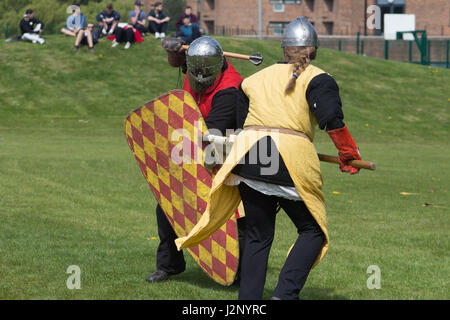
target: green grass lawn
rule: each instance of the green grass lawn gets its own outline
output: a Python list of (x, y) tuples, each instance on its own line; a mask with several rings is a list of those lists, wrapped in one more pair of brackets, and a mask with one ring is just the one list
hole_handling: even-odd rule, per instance
[[(163, 93), (182, 85), (178, 70), (168, 66), (166, 56), (158, 41), (150, 38), (126, 51), (122, 47), (111, 49), (109, 40), (101, 40), (94, 55), (84, 49), (74, 55), (71, 50), (74, 39), (61, 36), (48, 36), (44, 46), (21, 43), (0, 43), (0, 299), (235, 299), (239, 290), (236, 286), (222, 287), (208, 278), (185, 252), (188, 270), (161, 284), (148, 284), (143, 279), (154, 270), (158, 235), (154, 211), (156, 203), (127, 145), (122, 122), (128, 112)], [(391, 62), (321, 49), (315, 64), (333, 75), (339, 83), (347, 123), (364, 159), (376, 162), (378, 170), (351, 176), (341, 173), (335, 165), (322, 163), (331, 245), (327, 256), (312, 272), (301, 295), (301, 299), (450, 299), (449, 237), (450, 187), (449, 145), (450, 71), (402, 63)], [(281, 59), (282, 53), (278, 42), (223, 38), (218, 38), (225, 50), (246, 53), (263, 52), (265, 61), (258, 69), (248, 62), (232, 60), (244, 77)], [(264, 297), (270, 298), (288, 249), (297, 236), (294, 227), (283, 212), (277, 218), (277, 231), (271, 253)], [(70, 290), (66, 288), (67, 269), (71, 264), (81, 267), (81, 290)], [(366, 285), (369, 265), (377, 265), (381, 270), (381, 290), (369, 290)], [(316, 145), (318, 152), (336, 154), (335, 148), (326, 134), (317, 131)]]

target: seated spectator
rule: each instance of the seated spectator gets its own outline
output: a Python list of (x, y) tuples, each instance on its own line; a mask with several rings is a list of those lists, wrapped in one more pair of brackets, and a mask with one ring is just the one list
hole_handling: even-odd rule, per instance
[(41, 44), (45, 44), (45, 39), (41, 38), (40, 35), (43, 30), (44, 24), (36, 18), (34, 17), (34, 13), (32, 9), (27, 9), (24, 16), (20, 22), (20, 27), (22, 35), (21, 39), (29, 41), (35, 43), (39, 42)]
[(86, 28), (86, 21), (85, 16), (81, 13), (81, 9), (79, 4), (78, 3), (74, 3), (71, 7), (72, 7), (72, 14), (67, 18), (66, 23), (66, 27), (62, 29), (61, 30), (62, 33), (69, 36), (77, 36), (77, 34), (85, 28)]
[(185, 42), (183, 43), (189, 44), (196, 39), (200, 37), (205, 33), (201, 27), (196, 23), (191, 22), (189, 17), (187, 16), (183, 18), (183, 24), (180, 28), (180, 31), (177, 33), (177, 37), (181, 37), (181, 39)]
[(134, 10), (130, 12), (129, 16), (130, 20), (130, 22), (133, 26), (135, 30), (136, 29), (142, 34), (140, 35), (144, 35), (146, 31), (146, 26), (145, 28), (146, 22), (146, 17), (145, 12), (141, 10), (142, 5), (141, 1), (137, 0), (139, 1), (135, 1), (134, 8)]
[(122, 28), (121, 27), (117, 27), (115, 31), (114, 36), (107, 38), (113, 40), (112, 47), (116, 47), (121, 43), (125, 43), (125, 45), (124, 49), (129, 49), (133, 43), (137, 42), (138, 43), (142, 42), (143, 40), (141, 33), (140, 33), (131, 23), (126, 26)]
[(176, 24), (176, 29), (177, 33), (180, 32), (180, 29), (183, 24), (183, 20), (185, 17), (189, 17), (191, 23), (198, 23), (198, 19), (196, 15), (192, 13), (192, 7), (187, 5), (184, 11), (179, 17)]
[(106, 10), (104, 10), (96, 16), (96, 18), (99, 23), (101, 32), (105, 35), (109, 33), (109, 35), (112, 35), (119, 22), (120, 18), (120, 14), (116, 11), (113, 8), (112, 2), (106, 5)]
[(161, 2), (157, 2), (154, 4), (155, 8), (155, 9), (150, 11), (148, 15), (149, 25), (149, 32), (153, 34), (154, 34), (156, 39), (161, 38), (165, 38), (165, 33), (167, 29), (168, 25), (168, 21), (171, 19), (163, 12), (163, 6)]
[(97, 24), (97, 30), (94, 30), (94, 25), (90, 23), (87, 28), (84, 32), (79, 32), (76, 39), (73, 51), (76, 52), (79, 50), (79, 46), (82, 45), (86, 45), (88, 46), (91, 53), (95, 52), (94, 51), (94, 45), (98, 43), (99, 36), (101, 28)]

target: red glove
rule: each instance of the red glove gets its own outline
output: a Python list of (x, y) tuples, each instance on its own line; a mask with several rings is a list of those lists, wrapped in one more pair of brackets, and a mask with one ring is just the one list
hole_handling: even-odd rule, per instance
[(343, 172), (347, 172), (353, 175), (354, 174), (358, 173), (360, 169), (354, 167), (348, 164), (349, 161), (354, 160), (361, 160), (360, 154), (358, 149), (351, 135), (350, 134), (346, 125), (343, 127), (335, 130), (331, 130), (327, 132), (334, 143), (339, 152), (338, 153), (339, 157), (340, 169)]

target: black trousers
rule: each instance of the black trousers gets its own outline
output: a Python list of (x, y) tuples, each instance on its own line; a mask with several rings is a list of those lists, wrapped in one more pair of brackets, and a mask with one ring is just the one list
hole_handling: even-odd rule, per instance
[(147, 30), (146, 31), (146, 27), (141, 24), (137, 23), (134, 26), (134, 28), (138, 30), (142, 36), (143, 35), (144, 35)]
[(299, 293), (306, 281), (312, 266), (321, 250), (325, 237), (319, 226), (308, 210), (303, 201), (295, 201), (273, 196), (268, 196), (253, 189), (241, 182), (239, 188), (245, 210), (246, 220), (245, 248), (242, 257), (239, 299), (246, 300), (255, 300), (262, 299), (265, 282), (270, 249), (274, 238), (276, 213), (278, 204), (285, 211), (296, 227), (299, 235), (280, 273), (277, 286), (272, 296), (287, 300), (299, 299)]
[(156, 208), (156, 212), (158, 228), (158, 233), (160, 241), (157, 251), (156, 266), (157, 270), (162, 270), (170, 274), (177, 274), (183, 272), (185, 269), (186, 264), (184, 258), (183, 251), (178, 251), (174, 242), (177, 237), (173, 229), (159, 204), (158, 204)]
[(127, 42), (134, 43), (135, 41), (134, 33), (132, 28), (128, 27), (127, 29), (122, 29), (124, 28), (117, 27), (114, 32), (115, 36), (115, 40), (120, 43)]
[(149, 32), (153, 34), (157, 32), (160, 33), (165, 33), (167, 29), (168, 25), (168, 22), (166, 22), (159, 24), (154, 21), (150, 21), (149, 24), (149, 29), (148, 27)]
[[(182, 251), (178, 251), (174, 242), (177, 237), (173, 229), (159, 204), (157, 204), (156, 211), (158, 230), (158, 234), (160, 239), (160, 243), (157, 250), (157, 255), (156, 264), (157, 270), (162, 270), (170, 274), (177, 274), (184, 271), (186, 265)], [(240, 255), (244, 251), (246, 223), (246, 217), (237, 220), (237, 224), (239, 241), (239, 245)], [(239, 281), (239, 266), (236, 279)], [(241, 265), (241, 259), (238, 264)]]

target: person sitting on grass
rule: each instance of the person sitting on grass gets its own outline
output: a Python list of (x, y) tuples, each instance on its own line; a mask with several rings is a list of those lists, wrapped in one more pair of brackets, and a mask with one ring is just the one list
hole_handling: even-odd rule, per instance
[(171, 19), (163, 12), (163, 5), (161, 2), (157, 2), (153, 5), (155, 9), (150, 11), (148, 15), (149, 25), (149, 32), (153, 34), (154, 34), (156, 39), (161, 38), (165, 38), (165, 33), (167, 29), (168, 25), (168, 21)]
[(94, 31), (94, 24), (89, 23), (87, 29), (83, 32), (79, 32), (76, 39), (73, 51), (76, 52), (79, 50), (79, 46), (82, 45), (86, 45), (88, 46), (91, 53), (95, 52), (94, 51), (94, 45), (98, 43), (99, 36), (100, 32), (99, 26), (97, 24), (97, 30)]
[(61, 30), (62, 33), (69, 36), (77, 36), (79, 32), (86, 28), (86, 21), (85, 16), (81, 13), (81, 9), (79, 3), (75, 3), (71, 6), (72, 10), (72, 14), (67, 18), (66, 23), (66, 27), (62, 29)]
[(129, 49), (133, 43), (137, 42), (138, 43), (142, 42), (143, 40), (141, 33), (130, 23), (126, 27), (122, 28), (121, 27), (117, 27), (113, 36), (108, 37), (108, 39), (112, 39), (113, 40), (112, 47), (116, 47), (121, 43), (125, 43), (125, 45), (124, 49)]
[(185, 17), (187, 17), (189, 18), (191, 23), (198, 23), (198, 19), (196, 15), (192, 13), (192, 7), (187, 5), (184, 11), (179, 17), (176, 24), (176, 29), (177, 33), (180, 32), (181, 25), (182, 27), (184, 23), (183, 21)]
[(129, 16), (130, 20), (130, 22), (133, 26), (134, 29), (136, 29), (143, 35), (145, 34), (146, 30), (145, 23), (146, 25), (146, 16), (145, 12), (141, 10), (142, 5), (141, 1), (137, 0), (139, 1), (135, 1), (134, 8), (134, 10), (130, 12)]
[(116, 11), (113, 8), (112, 2), (106, 5), (106, 10), (104, 10), (96, 16), (96, 18), (99, 23), (101, 32), (105, 35), (109, 34), (110, 35), (114, 34), (114, 32), (119, 22), (120, 18), (120, 14)]
[(44, 24), (36, 18), (34, 17), (34, 13), (32, 9), (27, 9), (23, 18), (20, 22), (20, 27), (22, 35), (21, 39), (30, 41), (34, 43), (38, 43), (43, 44), (45, 43), (45, 39), (41, 38), (40, 35), (42, 32)]
[(191, 22), (189, 17), (185, 16), (183, 19), (183, 24), (180, 28), (180, 30), (177, 35), (179, 37), (187, 44), (190, 44), (191, 42), (205, 34), (204, 30), (196, 23)]

